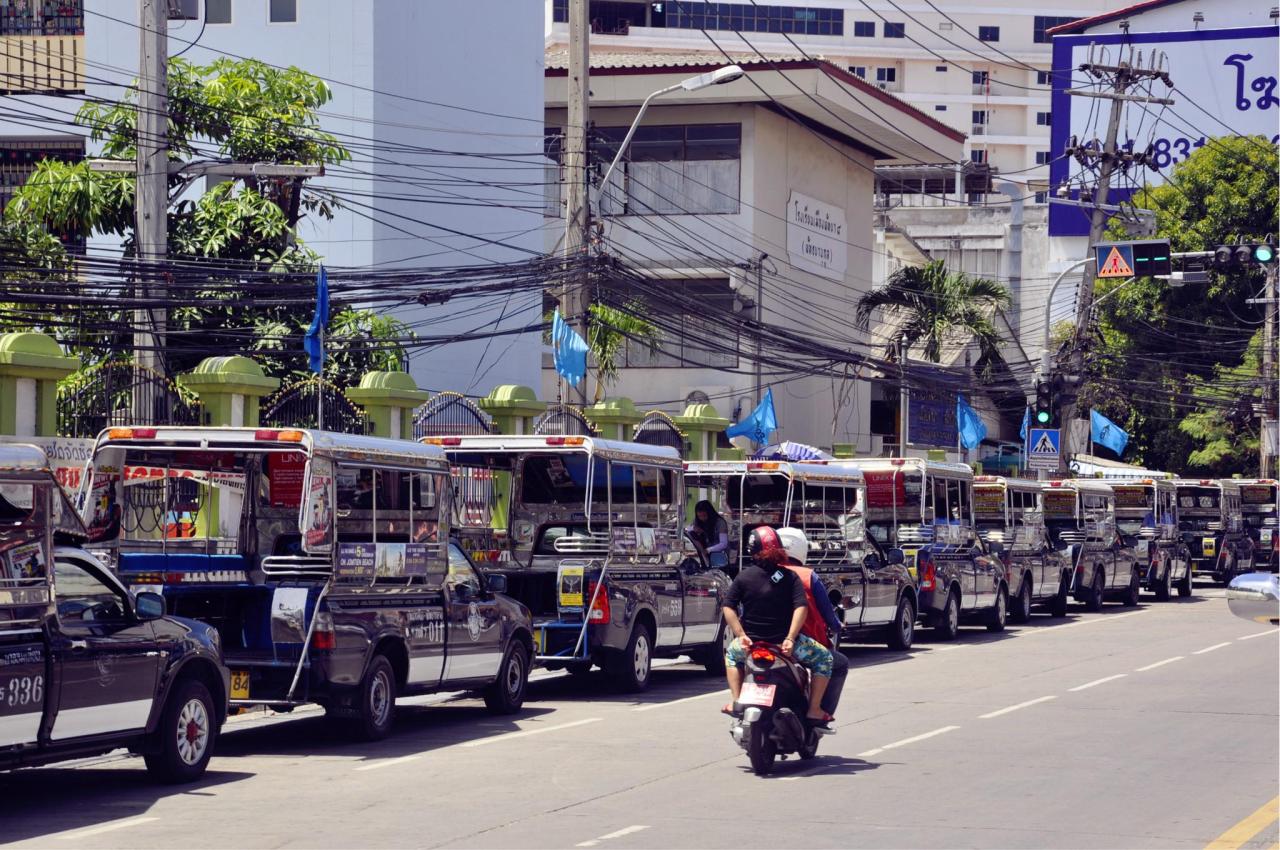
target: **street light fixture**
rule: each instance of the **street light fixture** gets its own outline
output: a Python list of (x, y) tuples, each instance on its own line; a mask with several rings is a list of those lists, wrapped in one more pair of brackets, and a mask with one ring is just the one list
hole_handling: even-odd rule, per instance
[(681, 90), (693, 92), (715, 85), (721, 85), (732, 82), (744, 76), (745, 72), (740, 66), (735, 64), (721, 67), (707, 73), (686, 79), (679, 83), (656, 91), (647, 96), (641, 105), (628, 131), (600, 183), (601, 193), (605, 191), (612, 173), (620, 161), (630, 142), (651, 101), (663, 95)]

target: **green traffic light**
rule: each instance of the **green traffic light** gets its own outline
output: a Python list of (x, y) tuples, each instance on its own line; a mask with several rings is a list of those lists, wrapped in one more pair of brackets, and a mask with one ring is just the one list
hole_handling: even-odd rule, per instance
[(1045, 424), (1049, 423), (1051, 417), (1049, 411), (1041, 410), (1036, 412), (1036, 420), (1038, 424)]
[(1275, 257), (1275, 251), (1270, 245), (1259, 245), (1254, 247), (1254, 260), (1259, 263), (1270, 263)]

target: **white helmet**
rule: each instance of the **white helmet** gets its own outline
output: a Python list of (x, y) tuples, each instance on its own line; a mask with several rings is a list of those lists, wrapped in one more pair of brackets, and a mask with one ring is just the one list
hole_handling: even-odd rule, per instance
[(785, 527), (777, 530), (777, 535), (787, 553), (788, 558), (795, 563), (802, 566), (806, 564), (809, 550), (809, 544), (803, 531), (793, 527)]

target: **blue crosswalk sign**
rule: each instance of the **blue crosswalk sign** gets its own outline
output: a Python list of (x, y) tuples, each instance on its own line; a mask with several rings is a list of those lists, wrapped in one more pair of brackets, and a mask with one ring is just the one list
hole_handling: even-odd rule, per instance
[(1057, 470), (1059, 463), (1061, 439), (1060, 429), (1048, 429), (1030, 428), (1028, 434), (1028, 468), (1036, 469)]

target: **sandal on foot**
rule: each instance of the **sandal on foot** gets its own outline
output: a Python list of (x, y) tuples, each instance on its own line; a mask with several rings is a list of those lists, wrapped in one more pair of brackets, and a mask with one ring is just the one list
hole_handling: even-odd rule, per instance
[(741, 716), (741, 712), (736, 708), (736, 704), (731, 702), (724, 705), (721, 710), (721, 713), (736, 718)]

